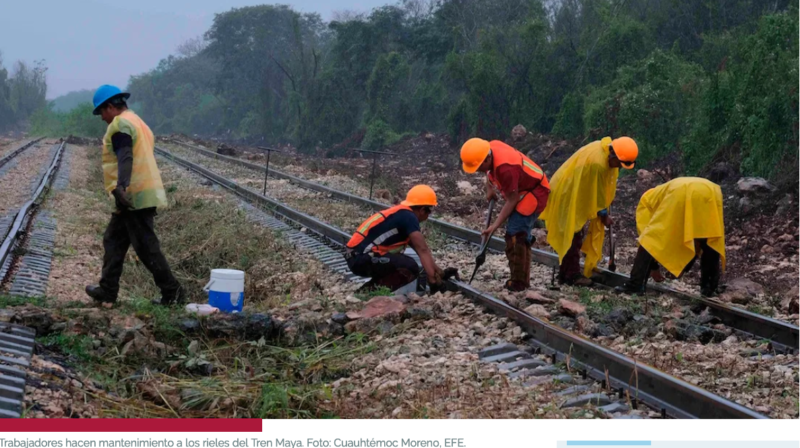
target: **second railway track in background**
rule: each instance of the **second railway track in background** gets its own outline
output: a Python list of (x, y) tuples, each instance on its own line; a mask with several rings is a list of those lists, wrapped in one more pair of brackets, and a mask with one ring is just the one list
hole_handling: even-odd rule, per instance
[[(717, 300), (682, 292), (661, 284), (648, 284), (648, 290), (672, 296), (688, 302), (700, 304), (708, 308), (722, 323), (743, 335), (770, 340), (776, 352), (797, 353), (800, 348), (800, 328), (795, 325), (723, 303)], [(286, 180), (309, 190), (327, 194), (336, 199), (353, 203), (374, 211), (385, 210), (389, 205), (334, 189), (275, 169), (270, 167), (269, 174), (273, 177)], [(449, 237), (475, 245), (480, 245), (481, 237), (480, 232), (440, 220), (431, 218), (427, 222), (441, 232)], [(197, 152), (202, 155), (258, 171), (263, 171), (264, 167), (238, 158), (222, 155), (212, 151), (180, 142), (174, 143)], [(609, 287), (619, 286), (628, 280), (629, 276), (598, 267), (597, 272), (603, 284)], [(558, 257), (555, 253), (532, 248), (532, 261), (554, 268), (558, 268)], [(504, 252), (505, 242), (501, 238), (493, 237), (489, 245), (490, 250), (499, 253)]]
[[(538, 350), (552, 356), (554, 360), (569, 362), (572, 367), (599, 381), (608, 381), (607, 386), (618, 390), (620, 394), (626, 393), (667, 416), (678, 418), (767, 418), (761, 414), (645, 364), (639, 363), (634, 359), (611, 350), (547, 322), (531, 316), (490, 295), (457, 280), (450, 280), (449, 286), (495, 313), (510, 318), (522, 327), (534, 340)], [(156, 148), (157, 153), (185, 168), (196, 173), (229, 190), (249, 202), (282, 218), (293, 225), (306, 228), (329, 246), (341, 248), (350, 235), (339, 229), (228, 179), (198, 164), (186, 160), (160, 148)]]
[[(36, 181), (36, 185), (28, 199), (18, 210), (3, 219), (0, 227), (0, 285), (13, 278), (13, 283), (23, 294), (28, 291), (41, 292), (42, 277), (46, 280), (49, 274), (50, 258), (52, 254), (44, 255), (52, 246), (52, 241), (48, 238), (41, 239), (42, 235), (55, 235), (55, 228), (39, 233), (33, 229), (38, 207), (48, 191), (60, 164), (65, 145), (62, 141), (58, 146), (44, 172)], [(20, 417), (22, 413), (22, 403), (25, 395), (26, 371), (29, 366), (34, 346), (35, 330), (23, 326), (0, 322), (0, 417), (13, 418)], [(37, 139), (7, 154), (0, 161), (3, 166), (10, 160), (36, 144), (43, 139)], [(17, 270), (16, 262), (20, 251), (25, 253), (25, 269)], [(43, 250), (41, 255), (37, 252), (41, 245)], [(15, 289), (11, 289), (10, 294), (14, 295)]]

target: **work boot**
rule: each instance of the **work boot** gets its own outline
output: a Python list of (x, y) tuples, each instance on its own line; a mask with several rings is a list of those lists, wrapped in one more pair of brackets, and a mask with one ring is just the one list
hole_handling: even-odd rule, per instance
[(92, 298), (95, 302), (106, 303), (110, 303), (112, 304), (116, 302), (117, 297), (109, 294), (98, 285), (87, 285), (85, 289), (86, 294)]
[(379, 287), (384, 286), (393, 291), (394, 291), (416, 280), (416, 276), (408, 269), (400, 268), (377, 280), (375, 286)]
[(523, 291), (529, 287), (529, 281), (530, 263), (529, 256), (530, 250), (524, 237), (517, 235), (505, 235), (506, 244), (505, 251), (509, 264), (509, 269), (510, 273), (509, 280), (505, 283), (505, 288), (513, 292)]
[(578, 274), (571, 278), (567, 279), (559, 279), (560, 283), (569, 285), (574, 286), (589, 287), (594, 284), (593, 280), (582, 275), (583, 274)]
[(620, 294), (633, 294), (642, 295), (645, 293), (645, 289), (644, 285), (635, 286), (626, 281), (622, 286), (618, 286), (614, 288), (615, 293)]
[(507, 280), (505, 284), (505, 289), (511, 292), (520, 292), (524, 291), (528, 289), (528, 286), (521, 282), (511, 280)]
[(506, 283), (505, 288), (514, 292), (524, 291), (530, 287), (530, 267), (531, 259), (530, 245), (526, 239), (526, 235), (522, 234), (517, 234), (512, 238), (513, 246), (510, 251), (512, 255), (509, 258), (510, 278)]
[(711, 287), (701, 287), (701, 295), (704, 297), (716, 297), (716, 292), (715, 290), (710, 288)]
[(152, 304), (157, 305), (169, 306), (176, 305), (180, 305), (186, 302), (186, 296), (185, 291), (182, 286), (179, 286), (178, 289), (173, 292), (169, 293), (162, 293), (162, 297), (151, 301)]
[(531, 250), (532, 242), (528, 242), (523, 239), (524, 248), (522, 249), (524, 272), (523, 270), (523, 274), (525, 281), (525, 283), (529, 288), (530, 284), (530, 276), (532, 260), (532, 255)]

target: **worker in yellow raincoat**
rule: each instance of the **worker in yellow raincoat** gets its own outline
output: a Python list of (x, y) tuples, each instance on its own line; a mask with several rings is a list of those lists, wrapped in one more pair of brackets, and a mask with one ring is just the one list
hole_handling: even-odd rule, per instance
[(702, 178), (684, 177), (675, 179), (647, 191), (641, 198), (636, 214), (639, 247), (631, 272), (629, 281), (617, 288), (617, 292), (642, 293), (649, 273), (656, 281), (662, 281), (664, 277), (660, 274), (659, 263), (677, 278), (690, 269), (699, 257), (701, 268), (701, 294), (710, 297), (716, 293), (720, 275), (720, 264), (724, 270), (726, 261), (725, 251), (722, 193), (719, 185)]
[[(633, 169), (638, 153), (638, 147), (634, 140), (628, 137), (620, 137), (613, 140), (608, 136), (601, 140), (590, 143), (580, 149), (567, 160), (550, 179), (551, 189), (547, 206), (540, 217), (546, 224), (548, 242), (559, 255), (559, 283), (586, 286), (593, 284), (589, 277), (603, 254), (604, 226), (609, 226), (614, 222), (607, 211), (615, 196), (619, 168)], [(586, 254), (583, 276), (580, 269), (580, 251)], [(588, 220), (589, 224), (585, 241), (583, 228)]]

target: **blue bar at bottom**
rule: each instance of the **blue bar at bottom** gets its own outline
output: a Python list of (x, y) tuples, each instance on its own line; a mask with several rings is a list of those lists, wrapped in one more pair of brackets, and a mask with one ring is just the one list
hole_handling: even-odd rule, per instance
[(567, 446), (651, 446), (651, 441), (567, 441)]

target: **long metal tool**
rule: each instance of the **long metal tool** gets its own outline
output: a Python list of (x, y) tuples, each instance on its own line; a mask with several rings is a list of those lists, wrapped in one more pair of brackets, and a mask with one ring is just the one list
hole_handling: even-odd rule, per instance
[[(492, 311), (515, 321), (535, 340), (535, 344), (544, 352), (555, 355), (558, 360), (564, 361), (568, 359), (571, 367), (585, 370), (588, 375), (599, 380), (609, 379), (612, 387), (628, 391), (630, 397), (662, 411), (669, 416), (679, 418), (767, 418), (761, 414), (635, 360), (594, 343), (566, 330), (532, 316), (460, 281), (450, 279), (445, 282), (466, 296)], [(264, 206), (299, 226), (312, 230), (326, 239), (328, 243), (341, 245), (341, 241), (349, 235), (341, 230), (236, 183), (196, 164), (157, 148), (157, 151), (178, 164), (188, 168), (229, 189), (247, 200)]]
[(384, 155), (395, 156), (396, 154), (391, 152), (370, 150), (356, 149), (351, 149), (351, 151), (355, 151), (363, 153), (372, 153), (373, 157), (372, 169), (370, 177), (370, 186), (369, 199), (372, 200), (373, 193), (374, 183), (376, 179), (376, 175), (377, 161), (379, 155)]
[[(613, 224), (608, 226), (609, 234), (609, 260), (608, 269), (612, 272), (616, 272), (615, 253), (615, 245)], [(608, 210), (610, 213), (610, 206)]]
[[(800, 350), (800, 328), (793, 324), (745, 310), (716, 300), (678, 291), (662, 284), (651, 284), (648, 290), (673, 296), (692, 303), (704, 305), (726, 325), (743, 334), (771, 340), (778, 349), (787, 349), (795, 351)], [(334, 198), (353, 203), (377, 211), (387, 209), (389, 205), (341, 191), (273, 169), (269, 172), (274, 177), (286, 179), (301, 187), (327, 194)], [(427, 222), (451, 238), (480, 246), (484, 243), (480, 232), (437, 219), (429, 219)], [(223, 160), (239, 166), (261, 171), (263, 167), (244, 160), (218, 154), (212, 151), (183, 143), (176, 142), (181, 146), (218, 160)], [(532, 261), (543, 265), (557, 268), (559, 264), (558, 255), (552, 252), (532, 248)], [(597, 267), (597, 272), (603, 283), (610, 287), (619, 286), (630, 278), (626, 275)], [(503, 238), (493, 237), (488, 240), (488, 250), (502, 253), (506, 247)]]
[[(476, 257), (475, 263), (475, 267), (468, 283), (469, 285), (473, 281), (476, 274), (478, 270), (485, 262), (486, 258), (486, 254), (488, 247), (488, 243), (492, 235), (488, 235), (483, 238), (478, 255)], [(491, 225), (495, 203), (495, 199), (491, 199), (488, 207), (486, 224), (485, 228), (487, 228)]]
[(258, 148), (267, 151), (267, 156), (265, 166), (264, 186), (262, 195), (266, 195), (267, 183), (269, 174), (270, 156), (272, 152), (276, 152), (281, 153), (282, 151), (267, 147), (258, 146)]

